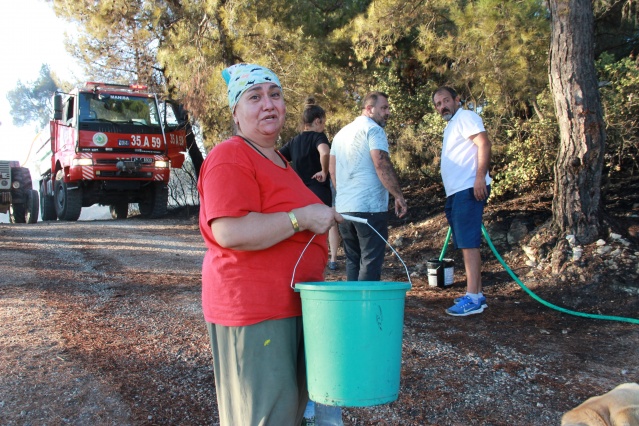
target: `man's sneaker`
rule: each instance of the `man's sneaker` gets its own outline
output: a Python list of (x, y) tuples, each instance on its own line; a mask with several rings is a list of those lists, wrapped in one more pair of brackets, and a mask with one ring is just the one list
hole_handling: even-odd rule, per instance
[[(479, 301), (482, 306), (482, 308), (486, 309), (488, 306), (486, 302), (486, 297), (482, 295), (481, 297), (480, 295)], [(463, 298), (461, 297), (454, 299), (454, 304), (457, 304)], [(465, 295), (464, 297), (466, 297)]]
[(332, 261), (328, 263), (328, 267), (331, 271), (335, 271), (339, 269), (338, 268), (337, 262), (332, 262)]
[(466, 316), (476, 314), (483, 312), (484, 308), (481, 303), (474, 303), (471, 298), (467, 296), (463, 296), (455, 305), (450, 308), (446, 309), (446, 313), (453, 316)]

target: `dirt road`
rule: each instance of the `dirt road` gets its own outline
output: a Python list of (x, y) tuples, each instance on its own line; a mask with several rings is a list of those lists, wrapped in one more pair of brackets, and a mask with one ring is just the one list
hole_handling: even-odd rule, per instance
[[(194, 218), (148, 221), (135, 218), (125, 220), (0, 226), (0, 425), (216, 425), (217, 418), (210, 354), (200, 308), (200, 265), (205, 250)], [(636, 325), (568, 317), (544, 308), (527, 297), (512, 283), (496, 273), (488, 275), (489, 309), (481, 315), (461, 319), (442, 315), (453, 294), (464, 286), (458, 278), (452, 291), (431, 287), (422, 279), (415, 279), (407, 298), (401, 387), (399, 400), (385, 406), (344, 410), (345, 425), (557, 425), (561, 414), (590, 396), (610, 390), (619, 383), (639, 380), (639, 329)], [(402, 279), (403, 270), (389, 257), (387, 273)], [(390, 234), (416, 235), (416, 227), (395, 228)], [(417, 231), (432, 240), (433, 231), (424, 226)], [(344, 279), (340, 272), (327, 274), (327, 280)], [(410, 269), (416, 263), (406, 258)], [(431, 252), (439, 248), (434, 240)]]
[(2, 324), (0, 362), (0, 424), (85, 424), (204, 424), (201, 419), (214, 417), (214, 394), (207, 342), (200, 307), (200, 266), (204, 251), (202, 241), (194, 221), (148, 221), (132, 220), (65, 223), (55, 222), (27, 226), (11, 225), (0, 226), (0, 320)]

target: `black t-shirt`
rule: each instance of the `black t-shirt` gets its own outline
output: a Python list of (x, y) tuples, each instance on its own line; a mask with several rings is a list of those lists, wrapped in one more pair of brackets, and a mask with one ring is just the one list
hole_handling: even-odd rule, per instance
[(322, 182), (312, 179), (313, 175), (322, 170), (318, 148), (320, 144), (324, 143), (330, 146), (328, 139), (325, 133), (320, 133), (312, 131), (304, 131), (296, 136), (278, 151), (290, 162), (292, 167), (301, 178), (306, 186), (313, 186), (318, 185), (330, 188), (329, 178)]

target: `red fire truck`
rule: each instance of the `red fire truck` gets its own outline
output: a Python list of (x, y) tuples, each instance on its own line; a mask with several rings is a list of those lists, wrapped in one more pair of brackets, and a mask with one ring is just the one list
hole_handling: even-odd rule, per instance
[(53, 98), (54, 116), (48, 128), (42, 131), (36, 140), (36, 161), (41, 177), (39, 188), (42, 220), (55, 220), (76, 221), (80, 215), (81, 208), (97, 204), (109, 206), (113, 218), (127, 218), (129, 203), (138, 203), (141, 216), (152, 218), (163, 216), (167, 211), (170, 168), (182, 168), (186, 146), (184, 123), (185, 113), (179, 105), (171, 102), (159, 102), (156, 95), (148, 93), (145, 86), (109, 84), (90, 82), (66, 94), (56, 93)]

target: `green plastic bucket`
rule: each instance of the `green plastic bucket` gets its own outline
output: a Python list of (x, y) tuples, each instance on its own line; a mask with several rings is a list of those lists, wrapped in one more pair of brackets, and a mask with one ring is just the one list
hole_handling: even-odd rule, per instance
[(359, 407), (383, 404), (396, 400), (399, 392), (405, 295), (411, 287), (410, 283), (376, 281), (347, 282), (317, 282), (297, 283), (294, 289), (300, 293), (302, 302), (303, 324), (309, 394), (311, 400), (328, 405), (350, 407)]

